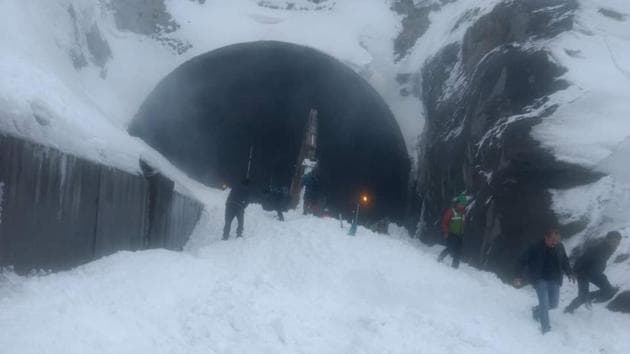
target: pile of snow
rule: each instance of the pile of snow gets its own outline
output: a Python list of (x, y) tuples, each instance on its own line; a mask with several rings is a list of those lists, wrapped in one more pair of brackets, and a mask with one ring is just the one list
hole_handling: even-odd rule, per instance
[[(478, 271), (465, 265), (458, 270), (435, 261), (437, 249), (426, 249), (403, 233), (390, 236), (376, 235), (360, 227), (356, 237), (349, 237), (336, 220), (306, 217), (294, 212), (288, 213), (286, 222), (277, 222), (274, 214), (254, 205), (246, 209), (245, 238), (220, 241), (224, 193), (205, 191), (208, 208), (184, 253), (161, 250), (119, 253), (67, 272), (29, 277), (19, 277), (9, 273), (0, 274), (0, 340), (2, 351), (10, 353), (261, 353), (383, 353), (440, 352), (473, 353), (503, 352), (518, 353), (617, 353), (630, 352), (630, 342), (626, 340), (630, 319), (595, 305), (592, 311), (581, 309), (571, 316), (552, 311), (552, 332), (542, 337), (529, 308), (536, 303), (533, 290), (518, 291), (502, 283), (492, 274)], [(560, 305), (564, 307), (576, 293), (575, 287), (564, 286)]]

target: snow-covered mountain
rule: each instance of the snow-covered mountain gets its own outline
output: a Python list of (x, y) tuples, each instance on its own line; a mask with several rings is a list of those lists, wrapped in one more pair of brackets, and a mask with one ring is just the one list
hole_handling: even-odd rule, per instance
[[(466, 189), (474, 198), (467, 254), (473, 263), (504, 271), (519, 251), (549, 223), (560, 222), (571, 247), (611, 229), (620, 229), (625, 236), (619, 254), (629, 253), (630, 160), (630, 5), (624, 0), (483, 1), (449, 0), (289, 0), (158, 0), (154, 1), (90, 0), (27, 1), (9, 0), (0, 3), (0, 46), (4, 49), (0, 61), (0, 131), (59, 148), (66, 152), (132, 171), (138, 170), (137, 157), (149, 157), (175, 174), (180, 173), (143, 142), (127, 135), (126, 128), (151, 90), (169, 73), (189, 59), (230, 44), (262, 40), (274, 40), (309, 46), (341, 60), (367, 80), (388, 103), (403, 133), (409, 156), (417, 162), (411, 177), (416, 178), (413, 227), (419, 219), (419, 235), (430, 240), (440, 213), (454, 194)], [(616, 274), (628, 289), (628, 260), (614, 265)]]
[[(438, 219), (442, 209), (456, 193), (465, 189), (475, 198), (470, 208), (469, 257), (478, 264), (509, 274), (509, 265), (523, 248), (550, 225), (560, 224), (571, 245), (576, 245), (591, 237), (599, 237), (613, 229), (621, 229), (627, 236), (628, 218), (623, 215), (629, 204), (627, 172), (622, 168), (630, 162), (623, 152), (630, 128), (628, 120), (630, 85), (626, 58), (630, 52), (629, 31), (630, 23), (626, 21), (627, 5), (621, 2), (556, 1), (495, 2), (489, 12), (463, 10), (454, 18), (466, 20), (475, 14), (479, 16), (462, 29), (458, 22), (448, 28), (461, 35), (441, 43), (440, 49), (429, 57), (420, 71), (420, 95), (426, 109), (426, 123), (421, 143), (418, 191), (425, 237), (429, 237), (430, 223)], [(628, 253), (628, 242), (624, 241), (622, 253)]]

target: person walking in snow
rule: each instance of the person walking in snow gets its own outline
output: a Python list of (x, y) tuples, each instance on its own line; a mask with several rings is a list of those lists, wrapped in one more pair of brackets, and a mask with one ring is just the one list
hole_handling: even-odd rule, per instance
[(305, 190), (304, 195), (304, 203), (303, 214), (306, 215), (311, 214), (315, 215), (319, 214), (319, 203), (321, 188), (318, 169), (317, 167), (304, 176), (302, 182), (304, 186)]
[(543, 334), (547, 333), (550, 329), (549, 316), (548, 311), (557, 307), (559, 300), (559, 290), (562, 284), (563, 274), (566, 274), (571, 281), (575, 281), (573, 275), (565, 249), (560, 241), (561, 237), (559, 231), (554, 228), (550, 228), (545, 234), (544, 238), (534, 244), (523, 254), (518, 263), (517, 276), (514, 281), (514, 285), (519, 289), (522, 285), (522, 279), (527, 274), (536, 291), (539, 304), (532, 308), (532, 314), (535, 320), (540, 322), (541, 326), (541, 330)]
[[(577, 278), (578, 286), (578, 295), (564, 310), (565, 313), (572, 313), (583, 304), (590, 308), (591, 301), (595, 299), (602, 302), (611, 299), (616, 293), (618, 289), (613, 287), (604, 273), (607, 263), (609, 259), (619, 246), (621, 239), (621, 234), (616, 231), (611, 231), (605, 237), (585, 245), (583, 252), (576, 260), (573, 269)], [(589, 282), (597, 286), (599, 290), (593, 293), (589, 292)]]
[(272, 210), (276, 211), (279, 221), (284, 221), (283, 211), (285, 210), (288, 200), (288, 190), (286, 187), (282, 188), (277, 188), (269, 187), (263, 192), (266, 197), (269, 204)]
[(244, 211), (249, 202), (250, 194), (250, 188), (249, 190), (250, 181), (247, 177), (241, 181), (241, 183), (233, 188), (230, 192), (226, 201), (225, 214), (225, 222), (222, 239), (226, 241), (229, 237), (232, 220), (236, 217), (238, 222), (237, 231), (237, 237), (242, 237), (244, 222)]
[(467, 197), (463, 194), (462, 194), (455, 198), (453, 206), (445, 211), (442, 218), (441, 229), (443, 236), (446, 240), (446, 248), (439, 254), (438, 261), (440, 262), (449, 254), (453, 257), (452, 264), (452, 268), (458, 268), (462, 251), (463, 243)]

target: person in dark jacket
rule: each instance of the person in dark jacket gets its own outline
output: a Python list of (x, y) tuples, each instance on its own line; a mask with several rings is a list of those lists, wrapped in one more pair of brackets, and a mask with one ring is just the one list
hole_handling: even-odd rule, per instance
[[(572, 313), (584, 303), (588, 308), (595, 297), (601, 301), (606, 301), (613, 297), (618, 289), (612, 286), (604, 273), (608, 261), (619, 245), (621, 240), (621, 234), (616, 231), (611, 231), (603, 238), (586, 245), (581, 255), (577, 258), (573, 268), (577, 278), (578, 284), (578, 295), (564, 310), (565, 313)], [(599, 291), (593, 293), (589, 292), (589, 283), (592, 283), (598, 287)]]
[(514, 282), (515, 287), (522, 287), (522, 278), (526, 273), (534, 287), (538, 298), (539, 304), (532, 309), (532, 313), (535, 320), (540, 321), (542, 333), (546, 333), (551, 329), (549, 321), (548, 311), (557, 307), (559, 300), (559, 291), (563, 278), (563, 274), (566, 274), (569, 279), (574, 281), (573, 275), (565, 249), (560, 241), (561, 237), (557, 229), (552, 228), (546, 232), (543, 240), (537, 242), (533, 245), (524, 253), (519, 262), (519, 268), (517, 271), (517, 277)]
[(237, 237), (242, 237), (244, 222), (244, 211), (249, 202), (250, 194), (249, 186), (250, 180), (246, 178), (241, 181), (241, 183), (233, 188), (230, 192), (226, 201), (225, 216), (225, 222), (222, 239), (226, 241), (229, 237), (232, 220), (236, 217), (238, 222), (237, 231)]
[(302, 182), (304, 186), (305, 190), (304, 195), (304, 203), (303, 214), (306, 215), (311, 214), (315, 215), (319, 214), (319, 203), (321, 188), (319, 177), (319, 173), (317, 167), (310, 172), (304, 176)]
[(452, 268), (458, 268), (460, 260), (463, 244), (465, 217), (467, 199), (468, 198), (463, 194), (455, 198), (453, 207), (447, 209), (444, 213), (442, 218), (441, 227), (443, 236), (446, 240), (447, 247), (439, 254), (438, 261), (441, 262), (449, 253), (452, 257)]
[(283, 211), (285, 211), (288, 200), (288, 188), (278, 188), (268, 187), (264, 192), (264, 194), (267, 199), (267, 201), (272, 210), (276, 211), (279, 220), (284, 221)]

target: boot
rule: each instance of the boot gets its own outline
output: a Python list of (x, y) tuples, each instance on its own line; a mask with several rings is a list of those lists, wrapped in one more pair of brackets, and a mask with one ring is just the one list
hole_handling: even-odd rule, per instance
[(533, 319), (537, 322), (540, 320), (540, 316), (538, 311), (538, 307), (537, 306), (533, 306), (535, 307), (532, 307), (532, 315)]

